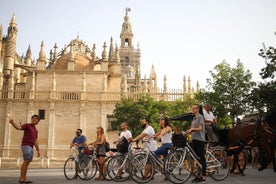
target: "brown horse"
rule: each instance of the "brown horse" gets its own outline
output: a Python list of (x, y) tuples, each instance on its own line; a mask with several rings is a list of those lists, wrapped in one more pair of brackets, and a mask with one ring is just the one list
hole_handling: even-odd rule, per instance
[(232, 170), (231, 168), (232, 173), (237, 165), (242, 174), (243, 170), (239, 167), (238, 160), (238, 155), (245, 146), (256, 146), (259, 148), (260, 154), (260, 160), (261, 166), (258, 170), (262, 170), (268, 167), (267, 166), (272, 160), (274, 172), (275, 171), (276, 172), (275, 154), (275, 150), (276, 136), (266, 131), (260, 119), (257, 119), (255, 123), (244, 124), (240, 124), (234, 127), (229, 131), (228, 138), (229, 144), (227, 148), (227, 149), (229, 153), (234, 155), (234, 162)]

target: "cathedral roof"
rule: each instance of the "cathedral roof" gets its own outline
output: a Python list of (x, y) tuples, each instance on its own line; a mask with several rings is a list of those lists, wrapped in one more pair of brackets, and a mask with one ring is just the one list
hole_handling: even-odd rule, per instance
[[(92, 65), (90, 64), (92, 60), (91, 58), (86, 55), (80, 53), (76, 53), (75, 60), (75, 70), (88, 70), (92, 69)], [(62, 55), (55, 63), (53, 67), (53, 69), (62, 70), (67, 70), (67, 63), (70, 62), (71, 57), (69, 52), (66, 54)]]
[[(92, 69), (92, 64), (91, 66), (92, 61), (91, 52), (89, 48), (85, 43), (85, 42), (80, 39), (79, 40), (79, 36), (75, 39), (74, 39), (65, 47), (60, 56), (55, 62), (53, 68), (54, 69), (63, 70), (67, 70), (67, 66), (68, 62), (74, 62), (75, 64), (74, 70), (87, 70)], [(67, 50), (69, 50), (71, 51), (67, 53)]]

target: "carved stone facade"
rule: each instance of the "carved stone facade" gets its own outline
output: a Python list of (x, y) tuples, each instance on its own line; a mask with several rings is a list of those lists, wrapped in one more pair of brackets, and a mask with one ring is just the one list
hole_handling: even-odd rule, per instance
[[(186, 86), (186, 79), (184, 78), (184, 86), (182, 90), (167, 90), (166, 75), (164, 78), (164, 87), (162, 90), (157, 87), (157, 76), (153, 65), (150, 75), (141, 79), (140, 68), (140, 49), (133, 46), (133, 34), (128, 12), (126, 12), (122, 26), (122, 30), (120, 35), (121, 41), (121, 46), (113, 45), (113, 40), (111, 37), (109, 46), (104, 42), (101, 57), (96, 56), (96, 47), (94, 44), (91, 49), (78, 37), (70, 42), (70, 43), (59, 51), (56, 43), (50, 53), (49, 59), (46, 57), (43, 40), (41, 43), (39, 57), (35, 62), (32, 58), (32, 53), (29, 47), (25, 56), (19, 56), (16, 51), (17, 26), (14, 14), (9, 26), (7, 35), (3, 36), (3, 28), (0, 26), (0, 130), (0, 157), (5, 158), (15, 158), (21, 155), (20, 147), (22, 135), (22, 132), (15, 130), (9, 123), (8, 113), (17, 123), (21, 122), (23, 123), (30, 122), (32, 114), (39, 114), (42, 118), (38, 126), (40, 147), (43, 156), (49, 159), (60, 159), (68, 156), (68, 146), (75, 134), (76, 128), (82, 128), (89, 142), (94, 140), (96, 127), (103, 126), (106, 131), (110, 126), (107, 115), (112, 114), (116, 103), (123, 97), (136, 97), (140, 94), (148, 93), (157, 100), (163, 100), (167, 101), (181, 98), (185, 95), (191, 95), (193, 91), (188, 78), (188, 89)], [(108, 132), (107, 139), (113, 139), (112, 134)], [(199, 87), (197, 83), (197, 91)]]

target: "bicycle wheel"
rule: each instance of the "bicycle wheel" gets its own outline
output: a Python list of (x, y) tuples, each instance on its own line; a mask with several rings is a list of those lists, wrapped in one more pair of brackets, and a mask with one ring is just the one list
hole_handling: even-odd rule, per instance
[(110, 181), (112, 180), (108, 174), (109, 170), (108, 169), (108, 164), (109, 160), (114, 156), (110, 156), (106, 157), (103, 165), (104, 169), (104, 176), (105, 180)]
[(210, 177), (215, 180), (218, 181), (224, 180), (229, 174), (230, 168), (230, 162), (226, 152), (220, 149), (215, 149), (210, 152), (207, 152), (206, 160), (207, 164), (207, 173), (209, 173)]
[[(145, 153), (140, 153), (136, 155), (134, 155), (131, 159), (131, 161), (129, 166), (130, 170), (130, 177), (137, 183), (146, 183), (150, 181), (153, 177), (155, 173), (155, 165), (153, 159)], [(144, 171), (147, 171), (147, 175), (145, 175), (146, 172)]]
[(86, 158), (80, 161), (79, 166), (80, 167), (77, 173), (79, 178), (82, 180), (86, 180), (84, 181), (91, 180), (95, 176), (98, 170), (98, 165), (96, 160), (92, 159), (90, 158), (92, 157), (86, 157)]
[(123, 155), (117, 155), (110, 159), (108, 163), (108, 172), (107, 172), (110, 178), (115, 181), (119, 182), (126, 181), (129, 177), (129, 161), (127, 157)]
[(191, 176), (192, 175), (193, 167), (193, 163), (191, 158), (187, 153), (182, 150), (178, 150), (171, 152), (167, 157), (164, 164), (164, 172), (166, 177), (173, 183), (177, 184), (186, 182)]
[(77, 167), (76, 164), (75, 159), (76, 158), (72, 157), (70, 158), (69, 158), (65, 161), (64, 166), (64, 176), (67, 177), (65, 178), (69, 180), (76, 179), (77, 175), (76, 168)]

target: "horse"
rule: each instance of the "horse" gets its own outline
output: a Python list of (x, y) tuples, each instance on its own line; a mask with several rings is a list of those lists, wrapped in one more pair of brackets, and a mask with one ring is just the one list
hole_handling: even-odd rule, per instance
[(237, 166), (239, 170), (239, 173), (243, 174), (244, 168), (240, 167), (239, 160), (239, 155), (246, 146), (257, 146), (260, 151), (260, 160), (261, 166), (258, 171), (260, 171), (266, 168), (271, 161), (272, 163), (274, 172), (276, 172), (275, 152), (276, 134), (272, 134), (276, 130), (276, 126), (270, 126), (262, 119), (258, 118), (254, 123), (244, 124), (239, 124), (235, 126), (231, 129), (219, 129), (213, 132), (216, 132), (219, 138), (219, 145), (226, 147), (227, 154), (234, 156), (234, 162), (230, 171), (230, 172), (234, 172)]
[(243, 175), (243, 171), (245, 168), (247, 162), (240, 162), (245, 160), (244, 156), (243, 149), (248, 146), (257, 146), (260, 151), (260, 162), (261, 164), (259, 170), (260, 171), (266, 168), (271, 161), (272, 163), (274, 172), (276, 172), (275, 152), (276, 142), (276, 124), (268, 123), (268, 119), (263, 117), (261, 118), (257, 118), (255, 122), (246, 124), (242, 123), (235, 126), (232, 129), (228, 128), (223, 128), (223, 129), (216, 127), (213, 131), (219, 139), (217, 145), (225, 147), (226, 152), (227, 151), (228, 155), (233, 157), (233, 163), (230, 172), (240, 173)]

